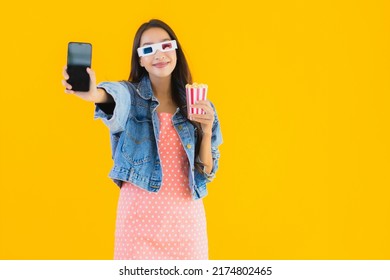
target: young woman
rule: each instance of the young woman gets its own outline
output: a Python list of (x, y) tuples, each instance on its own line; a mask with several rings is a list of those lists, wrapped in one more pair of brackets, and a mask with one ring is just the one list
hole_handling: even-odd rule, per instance
[(130, 76), (128, 81), (116, 82), (103, 82), (97, 85), (94, 70), (87, 68), (92, 83), (89, 92), (74, 92), (66, 81), (69, 77), (65, 66), (63, 84), (66, 88), (65, 92), (76, 95), (87, 101), (96, 103), (95, 118), (101, 118), (110, 130), (112, 151), (114, 165), (109, 175), (120, 188), (116, 222), (114, 259), (208, 259), (208, 245), (205, 212), (202, 199), (207, 193), (206, 184), (213, 179), (218, 168), (219, 154), (218, 146), (222, 143), (222, 139), (219, 121), (214, 107), (210, 101), (200, 101), (192, 107), (203, 109), (207, 114), (187, 114), (185, 91), (185, 85), (192, 82), (190, 71), (179, 41), (172, 29), (161, 20), (152, 20), (141, 25), (134, 38)]

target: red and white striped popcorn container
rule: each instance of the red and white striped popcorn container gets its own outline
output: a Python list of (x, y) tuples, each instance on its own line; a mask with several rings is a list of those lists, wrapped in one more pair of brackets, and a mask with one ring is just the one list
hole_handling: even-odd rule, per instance
[(195, 104), (196, 101), (202, 100), (206, 100), (207, 98), (207, 94), (208, 86), (205, 84), (201, 84), (193, 83), (192, 85), (188, 84), (186, 85), (186, 89), (187, 109), (188, 115), (193, 114), (205, 114), (204, 110), (199, 108), (191, 108), (191, 105)]

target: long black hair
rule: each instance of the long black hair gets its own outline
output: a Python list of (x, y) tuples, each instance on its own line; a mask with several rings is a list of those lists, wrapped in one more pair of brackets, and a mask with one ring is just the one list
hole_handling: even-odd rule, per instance
[(131, 61), (131, 70), (128, 81), (136, 83), (140, 82), (143, 77), (148, 74), (145, 68), (140, 65), (140, 61), (137, 50), (139, 48), (142, 35), (145, 31), (151, 28), (161, 28), (167, 32), (171, 40), (176, 40), (177, 46), (176, 52), (177, 62), (175, 67), (171, 75), (172, 91), (172, 97), (174, 102), (179, 106), (181, 114), (190, 121), (195, 128), (195, 132), (197, 135), (197, 141), (195, 147), (195, 167), (199, 172), (203, 173), (203, 169), (204, 165), (198, 160), (199, 158), (200, 145), (202, 140), (202, 131), (201, 126), (199, 123), (191, 121), (188, 118), (186, 100), (186, 95), (185, 84), (192, 84), (192, 76), (186, 59), (179, 41), (173, 30), (168, 25), (162, 21), (157, 19), (153, 19), (148, 22), (142, 24), (137, 31), (134, 38)]

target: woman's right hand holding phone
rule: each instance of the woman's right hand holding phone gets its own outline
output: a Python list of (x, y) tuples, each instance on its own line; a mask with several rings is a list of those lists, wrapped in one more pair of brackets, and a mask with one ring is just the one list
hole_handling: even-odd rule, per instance
[(96, 87), (96, 78), (95, 73), (92, 69), (88, 67), (87, 71), (90, 77), (90, 84), (89, 91), (87, 92), (73, 91), (71, 85), (66, 81), (70, 78), (66, 70), (67, 68), (65, 65), (63, 69), (63, 74), (64, 80), (62, 80), (63, 87), (64, 85), (65, 87), (65, 93), (72, 94), (73, 94), (81, 98), (86, 101), (97, 103), (102, 103), (113, 102), (113, 100), (111, 96), (105, 92), (105, 90)]

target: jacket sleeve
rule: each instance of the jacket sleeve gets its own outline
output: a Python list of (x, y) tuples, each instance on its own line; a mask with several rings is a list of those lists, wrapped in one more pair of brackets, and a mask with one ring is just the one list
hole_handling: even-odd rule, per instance
[(219, 147), (223, 142), (220, 125), (216, 110), (213, 104), (211, 103), (212, 106), (214, 111), (214, 120), (212, 130), (211, 147), (212, 151), (213, 165), (212, 169), (210, 173), (208, 173), (204, 171), (203, 172), (208, 182), (211, 182), (214, 178), (219, 166), (219, 162), (220, 154)]
[(113, 97), (115, 104), (113, 112), (109, 112), (110, 110), (105, 109), (104, 106), (99, 107), (99, 104), (95, 104), (94, 120), (101, 118), (103, 122), (107, 125), (111, 132), (112, 133), (116, 133), (124, 131), (127, 120), (129, 114), (131, 102), (130, 92), (126, 86), (119, 82), (102, 82), (97, 85), (98, 88), (102, 88), (109, 94)]

